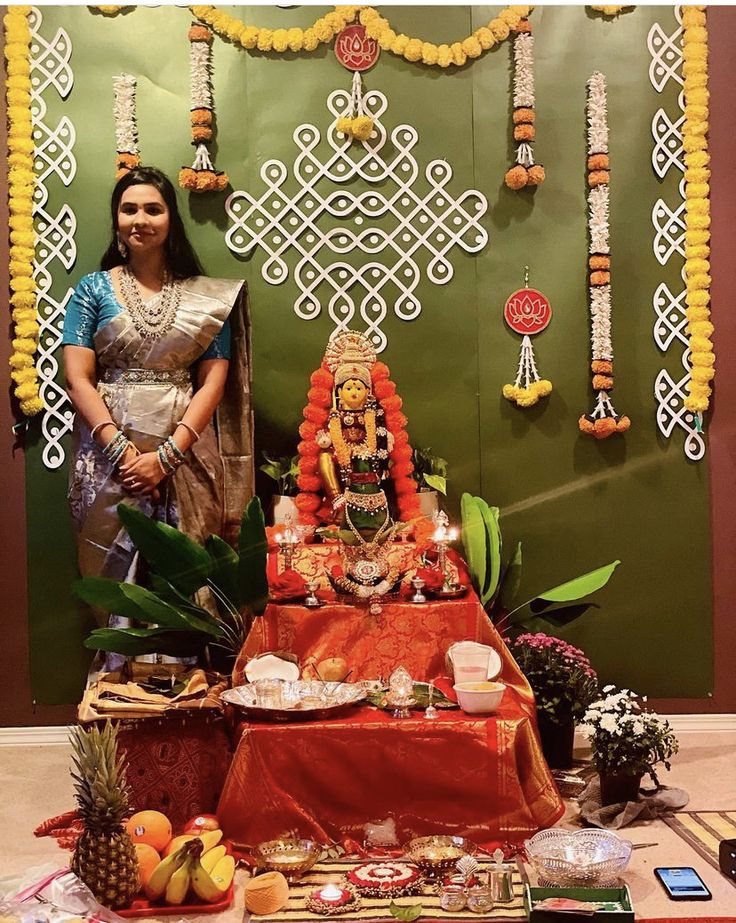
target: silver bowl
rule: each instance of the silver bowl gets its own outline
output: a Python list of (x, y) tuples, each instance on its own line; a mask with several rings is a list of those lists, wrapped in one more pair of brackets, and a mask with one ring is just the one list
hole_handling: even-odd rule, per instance
[(616, 879), (628, 865), (632, 850), (632, 843), (609, 831), (596, 829), (572, 831), (555, 828), (541, 831), (525, 842), (528, 857), (539, 878), (554, 885), (571, 886), (592, 886)]

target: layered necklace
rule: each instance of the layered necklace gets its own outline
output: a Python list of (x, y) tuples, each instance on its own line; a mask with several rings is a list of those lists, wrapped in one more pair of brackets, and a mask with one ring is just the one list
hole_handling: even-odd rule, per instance
[(160, 294), (147, 301), (143, 301), (137, 281), (130, 269), (127, 265), (122, 267), (120, 277), (121, 291), (137, 332), (144, 338), (159, 339), (170, 330), (175, 320), (181, 297), (181, 281), (172, 279), (167, 272)]

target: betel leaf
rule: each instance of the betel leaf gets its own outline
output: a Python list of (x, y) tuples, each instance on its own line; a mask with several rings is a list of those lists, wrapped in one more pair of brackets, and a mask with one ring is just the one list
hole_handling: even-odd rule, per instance
[(254, 615), (261, 615), (265, 610), (268, 599), (268, 586), (266, 573), (267, 555), (267, 544), (264, 514), (258, 497), (252, 497), (243, 514), (238, 545), (239, 560), (237, 572), (239, 596), (243, 604), (249, 606)]
[(475, 497), (468, 493), (464, 493), (461, 498), (462, 541), (469, 570), (474, 587), (479, 596), (483, 593), (486, 580), (486, 531), (481, 512)]
[(588, 595), (600, 589), (607, 584), (615, 569), (621, 562), (617, 560), (607, 565), (603, 566), (542, 593), (538, 594), (535, 598), (552, 602), (566, 602), (576, 600)]
[(515, 552), (506, 569), (501, 586), (500, 597), (500, 603), (502, 608), (507, 609), (511, 609), (519, 591), (522, 569), (522, 547), (521, 542), (518, 542)]
[(446, 496), (447, 484), (447, 479), (437, 474), (424, 474), (423, 477), (427, 485), (431, 488)]
[(422, 904), (418, 904), (406, 906), (401, 906), (392, 900), (389, 906), (389, 910), (392, 916), (398, 920), (410, 923), (420, 917), (423, 910)]
[(120, 503), (117, 508), (119, 517), (138, 550), (153, 569), (184, 594), (188, 596), (205, 585), (210, 569), (210, 558), (205, 549), (179, 530), (150, 518), (137, 509), (124, 503)]
[(189, 631), (177, 631), (165, 628), (144, 629), (140, 628), (104, 628), (94, 630), (84, 642), (85, 648), (130, 656), (137, 656), (156, 653), (177, 657), (193, 656), (200, 653), (206, 641), (206, 636)]

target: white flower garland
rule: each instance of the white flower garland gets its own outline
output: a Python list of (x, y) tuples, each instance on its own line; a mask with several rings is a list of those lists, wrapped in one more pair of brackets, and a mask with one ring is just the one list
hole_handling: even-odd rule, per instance
[(609, 229), (609, 190), (608, 183), (590, 188), (588, 196), (589, 218), (590, 254), (610, 254)]
[(544, 166), (535, 164), (532, 146), (535, 139), (535, 117), (534, 60), (533, 56), (534, 44), (530, 23), (525, 19), (518, 24), (513, 46), (513, 136), (517, 146), (516, 157), (516, 164), (507, 171), (504, 182), (510, 189), (519, 190), (527, 186), (537, 186), (545, 180)]
[(534, 80), (534, 61), (533, 57), (534, 39), (532, 33), (520, 33), (515, 37), (513, 49), (514, 56), (513, 101), (515, 108), (525, 107), (534, 108), (535, 103)]
[(136, 95), (137, 79), (128, 73), (113, 77), (114, 99), (113, 112), (115, 124), (116, 150), (116, 179), (140, 163), (140, 152), (138, 144), (138, 133), (136, 113)]
[(587, 134), (588, 142), (588, 151), (589, 155), (604, 153), (608, 154), (608, 137), (607, 104), (605, 78), (600, 72), (594, 72), (588, 82), (588, 110), (587, 114), (588, 124)]
[(190, 41), (190, 104), (192, 109), (201, 108), (213, 109), (211, 82), (211, 72), (212, 66), (211, 45), (204, 41)]

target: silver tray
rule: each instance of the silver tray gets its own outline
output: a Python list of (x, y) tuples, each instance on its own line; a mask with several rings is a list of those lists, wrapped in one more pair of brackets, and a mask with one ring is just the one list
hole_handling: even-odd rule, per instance
[(258, 682), (236, 687), (221, 694), (222, 700), (236, 708), (247, 718), (272, 722), (284, 722), (314, 720), (337, 717), (365, 699), (369, 692), (359, 684), (315, 681), (275, 681), (280, 683), (280, 694), (262, 696)]

